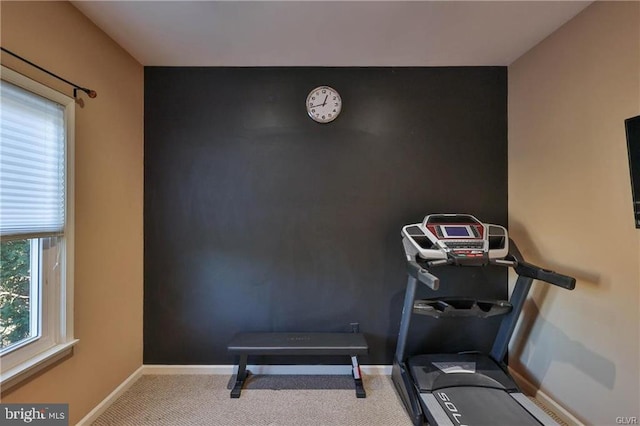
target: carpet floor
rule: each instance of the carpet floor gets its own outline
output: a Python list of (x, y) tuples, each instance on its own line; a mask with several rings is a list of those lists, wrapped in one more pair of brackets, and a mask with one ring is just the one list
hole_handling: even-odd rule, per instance
[(290, 377), (286, 380), (280, 377), (270, 380), (255, 376), (248, 381), (239, 399), (231, 399), (229, 395), (230, 377), (221, 375), (144, 375), (137, 381), (106, 410), (93, 424), (97, 426), (113, 425), (132, 426), (160, 425), (259, 426), (315, 426), (328, 425), (351, 426), (412, 426), (409, 418), (405, 412), (389, 376), (364, 376), (364, 386), (368, 396), (363, 399), (356, 398), (352, 379), (336, 377), (332, 380), (305, 376), (301, 378)]

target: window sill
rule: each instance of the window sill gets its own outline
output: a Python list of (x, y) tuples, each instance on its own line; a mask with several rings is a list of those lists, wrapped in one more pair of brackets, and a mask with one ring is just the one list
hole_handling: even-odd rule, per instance
[(9, 370), (0, 372), (0, 386), (3, 393), (13, 387), (44, 369), (73, 353), (73, 348), (79, 341), (77, 338), (66, 343), (56, 345), (29, 359), (23, 363)]

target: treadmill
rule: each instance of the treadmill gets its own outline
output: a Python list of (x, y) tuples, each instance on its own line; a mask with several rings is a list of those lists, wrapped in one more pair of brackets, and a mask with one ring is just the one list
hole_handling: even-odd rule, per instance
[[(522, 393), (507, 372), (506, 357), (509, 342), (534, 279), (570, 290), (575, 288), (575, 278), (559, 274), (525, 262), (504, 227), (481, 222), (473, 216), (464, 214), (433, 214), (425, 217), (422, 223), (404, 226), (401, 235), (408, 265), (408, 279), (392, 373), (394, 385), (414, 425), (471, 425), (558, 425), (555, 421)], [(414, 314), (437, 318), (470, 317), (481, 319), (496, 316), (503, 316), (490, 353), (426, 354), (407, 356), (406, 347), (411, 318)], [(425, 285), (436, 293), (440, 284), (439, 278), (431, 272), (438, 267), (447, 265), (465, 267), (484, 267), (490, 264), (514, 269), (518, 276), (510, 300), (482, 300), (460, 297), (438, 297), (416, 300), (417, 284)]]

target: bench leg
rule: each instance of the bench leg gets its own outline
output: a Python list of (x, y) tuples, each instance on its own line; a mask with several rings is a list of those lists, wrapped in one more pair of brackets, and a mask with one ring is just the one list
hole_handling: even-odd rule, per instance
[(351, 356), (352, 364), (352, 371), (355, 383), (355, 387), (356, 393), (357, 398), (366, 398), (366, 393), (364, 389), (363, 384), (359, 363), (356, 355)]
[(240, 357), (236, 377), (236, 381), (230, 395), (231, 398), (239, 398), (241, 393), (242, 387), (247, 376), (246, 365), (247, 367), (247, 361), (248, 355), (240, 355)]

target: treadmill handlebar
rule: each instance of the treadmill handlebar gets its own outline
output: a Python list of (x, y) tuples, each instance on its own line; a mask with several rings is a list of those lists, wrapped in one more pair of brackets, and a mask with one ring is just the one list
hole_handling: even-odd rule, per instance
[(519, 261), (514, 269), (518, 275), (527, 277), (546, 282), (572, 291), (575, 288), (576, 280), (575, 278), (557, 273), (553, 271), (541, 268), (524, 261)]
[(572, 291), (575, 288), (576, 280), (575, 278), (555, 272), (555, 271), (544, 269), (540, 267), (524, 261), (523, 257), (516, 244), (510, 238), (509, 257), (513, 259), (516, 263), (514, 269), (518, 275), (546, 282)]
[(427, 285), (430, 289), (434, 290), (438, 290), (439, 286), (439, 278), (433, 275), (415, 261), (408, 261), (408, 271), (411, 276), (415, 278), (422, 283)]
[(492, 259), (489, 264), (500, 266), (510, 267), (514, 267), (514, 269), (517, 264), (517, 262), (514, 258), (514, 260), (502, 259)]
[(453, 260), (450, 258), (446, 258), (448, 259), (441, 259), (429, 261), (426, 262), (429, 267), (442, 266), (449, 265), (453, 263)]

